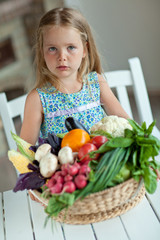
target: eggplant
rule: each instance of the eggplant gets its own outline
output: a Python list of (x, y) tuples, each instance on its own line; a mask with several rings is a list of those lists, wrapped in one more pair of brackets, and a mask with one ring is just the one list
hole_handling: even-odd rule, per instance
[(68, 117), (67, 119), (66, 117), (65, 124), (65, 125), (68, 131), (70, 131), (74, 129), (80, 129), (84, 130), (89, 134), (90, 134), (88, 130), (84, 127), (84, 125), (79, 122), (79, 121), (72, 117)]

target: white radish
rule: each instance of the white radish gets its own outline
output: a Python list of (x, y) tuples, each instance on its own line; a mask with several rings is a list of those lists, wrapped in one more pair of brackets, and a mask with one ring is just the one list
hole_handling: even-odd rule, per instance
[(43, 177), (47, 178), (51, 177), (56, 170), (57, 168), (58, 163), (58, 159), (57, 156), (51, 153), (47, 153), (46, 155), (41, 158), (39, 168), (40, 166), (40, 173), (41, 173)]
[(59, 152), (58, 153), (58, 159), (61, 164), (72, 163), (74, 162), (74, 158), (73, 153), (71, 148), (67, 146), (66, 146), (62, 148), (61, 148)]
[(35, 154), (35, 160), (39, 161), (40, 163), (41, 158), (47, 154), (47, 153), (51, 152), (51, 145), (47, 143), (43, 143), (45, 144), (40, 145), (37, 150)]

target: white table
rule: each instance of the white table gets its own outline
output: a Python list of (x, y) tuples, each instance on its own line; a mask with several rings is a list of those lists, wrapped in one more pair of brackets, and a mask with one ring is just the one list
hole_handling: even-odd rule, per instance
[(12, 190), (0, 193), (0, 240), (53, 240), (111, 240), (160, 240), (160, 183), (159, 181), (156, 193), (152, 195), (146, 195), (142, 201), (135, 207), (123, 215), (102, 222), (85, 225), (73, 225), (61, 224), (56, 222), (53, 233), (51, 229), (51, 224), (50, 221), (44, 229), (44, 223), (46, 215), (42, 206), (38, 203), (31, 200), (25, 191), (13, 193)]

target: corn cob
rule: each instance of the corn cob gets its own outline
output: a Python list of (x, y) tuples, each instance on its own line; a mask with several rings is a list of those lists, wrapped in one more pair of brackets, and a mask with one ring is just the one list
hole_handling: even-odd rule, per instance
[(31, 150), (29, 149), (32, 145), (29, 143), (25, 141), (18, 136), (12, 132), (11, 133), (11, 134), (16, 143), (19, 150), (22, 154), (23, 155), (28, 158), (28, 159), (32, 161), (32, 160), (36, 159), (33, 157), (35, 157), (35, 153)]
[(21, 173), (24, 173), (32, 171), (30, 170), (29, 170), (27, 166), (28, 166), (29, 163), (31, 163), (31, 161), (20, 153), (14, 150), (9, 150), (8, 152), (8, 156), (9, 160), (13, 163), (14, 167)]

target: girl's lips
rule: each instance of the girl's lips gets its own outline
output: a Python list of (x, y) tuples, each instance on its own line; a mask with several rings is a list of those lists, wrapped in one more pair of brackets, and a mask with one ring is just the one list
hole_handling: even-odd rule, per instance
[(57, 68), (61, 70), (67, 70), (68, 68), (68, 66), (58, 66)]

